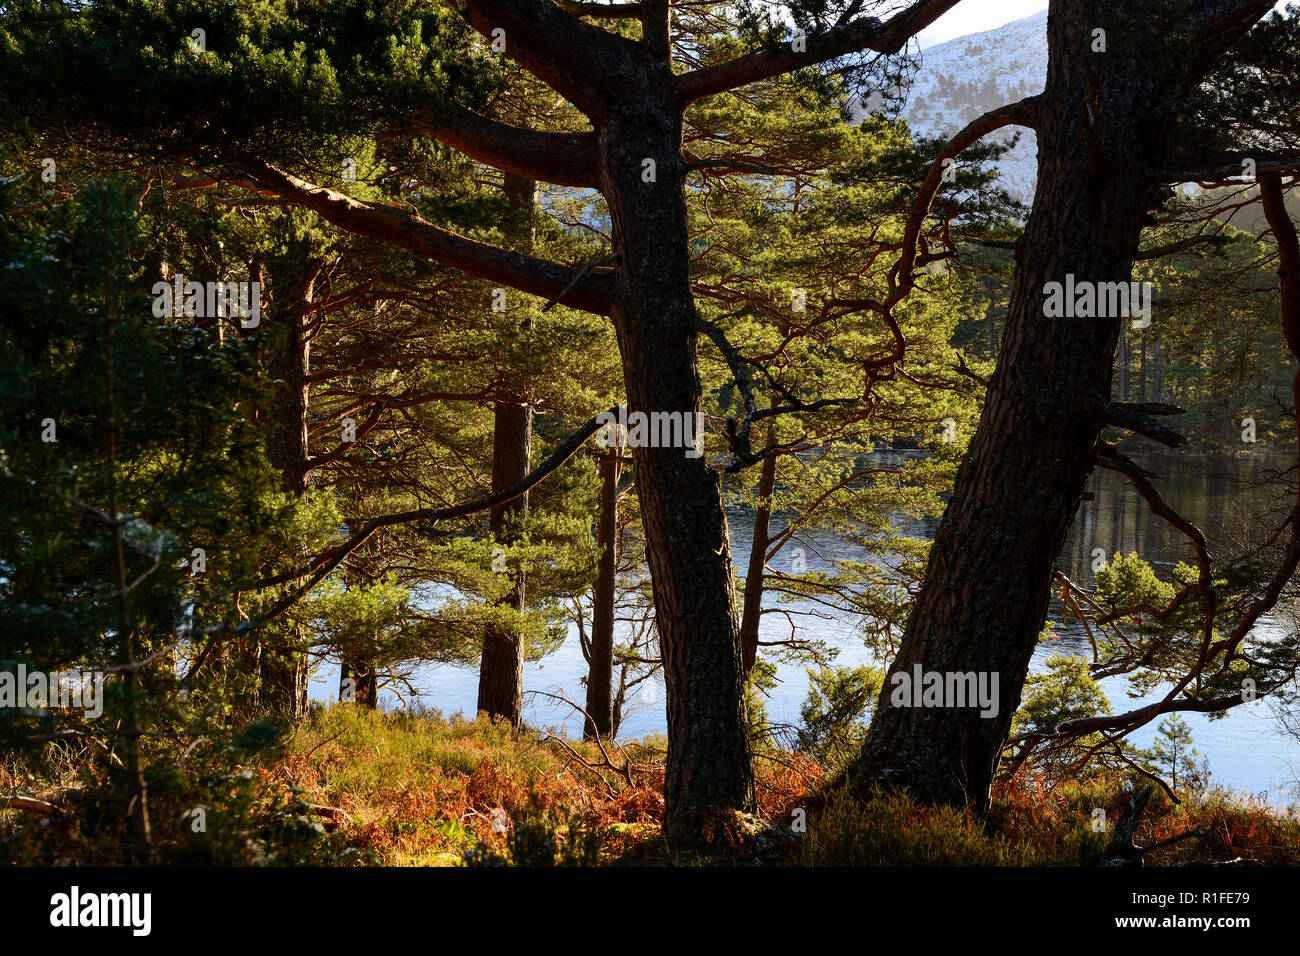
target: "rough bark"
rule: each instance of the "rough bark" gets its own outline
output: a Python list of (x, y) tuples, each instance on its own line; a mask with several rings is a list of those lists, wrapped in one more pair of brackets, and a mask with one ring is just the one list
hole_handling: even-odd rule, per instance
[[(1121, 318), (1046, 318), (1043, 309), (1045, 284), (1074, 274), (1077, 281), (1128, 281), (1153, 184), (1146, 171), (1160, 168), (1175, 102), (1263, 10), (1267, 3), (1220, 4), (1212, 18), (1206, 3), (1165, 3), (1139, 14), (1119, 12), (1097, 0), (1053, 0), (1049, 15), (1049, 69), (1037, 123), (1039, 150), (1038, 185), (1017, 266), (998, 364), (982, 417), (933, 545), (921, 594), (905, 629), (900, 653), (890, 668), (868, 739), (848, 775), (860, 793), (878, 784), (903, 787), (921, 801), (987, 807), (990, 786), (1046, 612), (1054, 564), (1094, 463), (1101, 425), (1096, 408), (1108, 400)], [(997, 714), (981, 718), (979, 708), (893, 706), (893, 675), (912, 672), (915, 664), (925, 673), (985, 673), (999, 676)], [(1106, 28), (1108, 53), (1091, 52), (1093, 27)], [(1171, 50), (1171, 32), (1185, 40)]]
[(277, 284), (281, 286), (280, 296), (293, 296), (276, 314), (283, 336), (282, 344), (276, 353), (269, 371), (272, 378), (281, 382), (270, 414), (271, 428), (267, 446), (268, 458), (280, 475), (282, 489), (301, 499), (306, 493), (306, 463), (308, 459), (308, 428), (310, 343), (305, 336), (305, 323), (313, 303), (315, 275), (300, 274), (292, 277), (277, 269), (276, 277), (285, 276)]
[(612, 688), (616, 564), (618, 479), (621, 468), (618, 445), (613, 445), (599, 463), (602, 482), (597, 540), (600, 553), (597, 578), (593, 593), (593, 610), (585, 711), (584, 738), (607, 737), (613, 733)]
[[(270, 430), (267, 447), (268, 458), (279, 473), (282, 489), (300, 499), (305, 496), (308, 456), (308, 426), (310, 345), (305, 332), (314, 307), (316, 279), (323, 265), (305, 240), (290, 245), (285, 252), (270, 259), (269, 269), (275, 288), (275, 334), (281, 337), (269, 371), (272, 377), (281, 383), (269, 412)], [(288, 622), (261, 646), (258, 658), (261, 709), (295, 722), (307, 716), (309, 669), (306, 629), (294, 622)]]
[[(689, 457), (684, 448), (634, 448), (634, 471), (641, 504), (665, 677), (668, 739), (665, 791), (668, 834), (690, 838), (720, 808), (751, 809), (754, 804), (754, 785), (743, 695), (743, 680), (728, 529), (717, 476), (703, 457)], [(681, 112), (666, 59), (646, 69), (640, 100), (600, 128), (601, 188), (608, 202), (619, 260), (612, 315), (621, 353), (629, 411), (700, 414), (702, 396), (688, 258)], [(655, 182), (643, 181), (644, 159), (655, 161)]]
[[(518, 628), (511, 626), (491, 626), (485, 630), (480, 666), (477, 710), (518, 727), (522, 718), (524, 639)], [(512, 382), (502, 389), (494, 410), (492, 491), (501, 491), (516, 484), (528, 475), (531, 455), (532, 431), (532, 411), (524, 383)], [(531, 252), (533, 233), (532, 221), (536, 192), (536, 183), (505, 172), (505, 191), (511, 209), (506, 238), (515, 252)], [(494, 540), (508, 546), (517, 538), (517, 522), (527, 515), (528, 497), (527, 493), (490, 511), (490, 526)], [(525, 606), (526, 577), (523, 568), (516, 563), (505, 572), (513, 578), (512, 589), (502, 603), (521, 613)]]
[(292, 722), (299, 721), (306, 716), (308, 704), (309, 663), (303, 642), (305, 636), (297, 626), (291, 626), (285, 639), (274, 644), (263, 645), (259, 651), (260, 703), (263, 712), (274, 714)]

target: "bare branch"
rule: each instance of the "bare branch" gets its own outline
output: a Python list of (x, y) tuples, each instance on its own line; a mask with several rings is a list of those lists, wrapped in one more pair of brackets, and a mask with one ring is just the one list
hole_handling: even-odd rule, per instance
[[(265, 620), (275, 617), (291, 606), (336, 568), (350, 554), (363, 544), (378, 530), (392, 525), (444, 521), (477, 513), (508, 503), (525, 494), (555, 471), (577, 452), (588, 439), (604, 426), (603, 415), (617, 416), (618, 406), (589, 420), (535, 469), (514, 485), (479, 499), (459, 505), (437, 509), (422, 509), (373, 517), (360, 521), (346, 541), (317, 555), (308, 568), (282, 574), (259, 582), (252, 587), (259, 590), (307, 576), (308, 581), (284, 596), (260, 615)], [(209, 636), (223, 628), (209, 630)]]
[[(1185, 437), (1160, 423), (1140, 405), (1130, 405), (1122, 403), (1107, 403), (1103, 408), (1103, 420), (1108, 424), (1144, 435), (1169, 447), (1176, 447), (1187, 442)], [(1181, 408), (1170, 411), (1161, 411), (1154, 414), (1183, 414)]]

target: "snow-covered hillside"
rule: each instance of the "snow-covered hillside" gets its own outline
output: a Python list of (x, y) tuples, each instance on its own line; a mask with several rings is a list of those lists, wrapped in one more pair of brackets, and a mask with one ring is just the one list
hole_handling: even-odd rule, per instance
[[(1042, 91), (1045, 82), (1047, 63), (1046, 10), (986, 32), (967, 35), (922, 50), (920, 67), (903, 114), (915, 131), (928, 135), (950, 135), (986, 111)], [(1032, 200), (1036, 171), (1036, 140), (1033, 132), (1016, 127), (994, 135), (1009, 139), (1013, 132), (1020, 132), (1020, 142), (1000, 165), (1007, 190), (1027, 204)]]
[[(915, 130), (931, 135), (950, 134), (988, 110), (1043, 91), (1047, 67), (1047, 15), (1045, 11), (986, 32), (965, 36), (923, 50), (921, 65), (904, 114)], [(1021, 135), (1018, 145), (1000, 164), (1008, 190), (1027, 203), (1032, 199), (1036, 173), (1036, 140), (1032, 131), (1015, 128)]]

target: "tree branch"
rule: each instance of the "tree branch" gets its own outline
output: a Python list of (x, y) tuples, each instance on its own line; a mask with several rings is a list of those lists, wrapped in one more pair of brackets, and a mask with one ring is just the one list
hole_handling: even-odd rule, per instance
[(56, 804), (35, 798), (18, 795), (0, 795), (0, 808), (28, 811), (48, 816), (56, 816), (65, 813), (64, 808)]
[(642, 71), (630, 67), (645, 61), (639, 44), (582, 21), (579, 17), (555, 4), (531, 0), (465, 0), (469, 23), (486, 38), (494, 40), (493, 31), (504, 31), (505, 55), (519, 63), (589, 116), (599, 117), (619, 108), (619, 104), (639, 88)]
[[(346, 541), (317, 555), (308, 568), (283, 574), (258, 582), (252, 589), (260, 589), (284, 583), (306, 576), (310, 580), (276, 602), (260, 616), (264, 620), (273, 618), (291, 606), (336, 568), (351, 553), (363, 544), (377, 531), (384, 527), (400, 524), (445, 521), (492, 509), (508, 503), (525, 494), (571, 458), (588, 439), (605, 425), (600, 414), (590, 419), (536, 468), (513, 486), (474, 501), (439, 509), (428, 508), (372, 517), (361, 521)], [(616, 406), (603, 415), (617, 416), (618, 410)]]
[(1281, 176), (1276, 172), (1265, 172), (1259, 179), (1263, 209), (1278, 248), (1279, 264), (1278, 268), (1283, 332), (1289, 349), (1294, 357), (1300, 358), (1300, 237), (1287, 209)]
[(1241, 182), (1247, 160), (1254, 161), (1256, 176), (1268, 172), (1292, 172), (1300, 170), (1300, 153), (1260, 151), (1234, 151), (1199, 154), (1178, 154), (1170, 158), (1170, 168), (1151, 171), (1149, 179), (1159, 182), (1183, 182), (1220, 183), (1228, 181)]
[(912, 288), (913, 280), (912, 273), (916, 266), (917, 247), (926, 215), (943, 181), (945, 171), (945, 160), (955, 160), (958, 155), (989, 133), (1009, 125), (1021, 125), (1034, 129), (1040, 100), (1037, 95), (990, 111), (977, 118), (953, 136), (943, 147), (922, 184), (912, 207), (905, 229), (899, 261), (890, 273), (891, 293), (885, 309), (891, 308)]
[(461, 107), (453, 107), (447, 116), (417, 116), (413, 122), (414, 131), (433, 137), (472, 158), (494, 168), (525, 178), (564, 186), (595, 187), (598, 181), (596, 136), (594, 132), (572, 133), (550, 133), (516, 127), (489, 119)]
[(917, 0), (910, 7), (883, 23), (875, 17), (866, 17), (806, 38), (803, 52), (794, 52), (791, 42), (783, 44), (777, 49), (764, 50), (684, 74), (677, 81), (678, 93), (686, 103), (866, 49), (888, 54), (898, 53), (911, 37), (920, 32), (957, 4), (958, 0)]
[[(317, 212), (321, 217), (347, 231), (397, 245), (482, 278), (503, 283), (519, 290), (549, 298), (567, 289), (579, 274), (567, 266), (468, 239), (429, 223), (407, 207), (362, 201), (301, 179), (253, 157), (242, 156), (235, 163), (237, 169), (269, 191)], [(595, 274), (567, 293), (567, 305), (601, 315), (609, 312), (612, 289), (609, 275)]]
[[(1144, 435), (1169, 447), (1176, 447), (1187, 442), (1185, 437), (1160, 423), (1153, 415), (1158, 414), (1165, 415), (1182, 414), (1183, 410), (1168, 406), (1132, 405), (1124, 403), (1108, 403), (1103, 406), (1102, 417), (1105, 423)], [(1151, 407), (1157, 407), (1162, 410), (1151, 412)]]
[(640, 18), (643, 6), (639, 3), (616, 3), (606, 4), (591, 2), (571, 2), (571, 0), (556, 0), (556, 5), (575, 16), (603, 19), (623, 19)]

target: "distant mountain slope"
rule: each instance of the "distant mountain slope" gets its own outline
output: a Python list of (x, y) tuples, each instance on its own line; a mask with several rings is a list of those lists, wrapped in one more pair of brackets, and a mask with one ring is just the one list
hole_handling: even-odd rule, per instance
[[(1047, 15), (1044, 11), (988, 31), (964, 36), (922, 50), (920, 67), (903, 114), (915, 131), (927, 135), (950, 135), (986, 111), (1043, 91), (1047, 66)], [(1016, 127), (995, 135), (1008, 139), (1016, 131), (1022, 135), (1016, 148), (999, 164), (1008, 191), (1027, 204), (1032, 200), (1036, 175), (1036, 139), (1032, 131)]]

